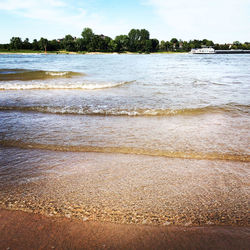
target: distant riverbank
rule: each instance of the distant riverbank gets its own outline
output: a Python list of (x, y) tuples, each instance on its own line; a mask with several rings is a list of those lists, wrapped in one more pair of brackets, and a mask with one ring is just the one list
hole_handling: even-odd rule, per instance
[(79, 52), (61, 51), (50, 51), (46, 52), (42, 51), (24, 50), (9, 50), (11, 51), (5, 50), (0, 50), (0, 54), (64, 54), (75, 55), (86, 54), (90, 55), (91, 54), (95, 55), (100, 54), (177, 54), (175, 53), (181, 54), (185, 54), (188, 52), (157, 52), (147, 53), (129, 52), (120, 52), (122, 53), (114, 52)]

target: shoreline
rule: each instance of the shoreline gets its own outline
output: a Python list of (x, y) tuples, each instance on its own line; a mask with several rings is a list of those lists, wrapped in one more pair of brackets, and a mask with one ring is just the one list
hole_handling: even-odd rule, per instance
[(249, 245), (249, 237), (250, 231), (249, 227), (231, 226), (193, 226), (189, 227), (179, 226), (160, 226), (138, 225), (127, 225), (103, 222), (85, 221), (60, 217), (49, 217), (39, 214), (4, 209), (0, 209), (0, 248), (5, 249), (106, 249), (167, 249), (175, 249), (179, 248), (184, 249), (248, 249)]
[(58, 51), (53, 51), (45, 53), (40, 51), (23, 52), (19, 52), (13, 51), (14, 52), (9, 51), (7, 52), (0, 52), (0, 55), (10, 55), (14, 54), (32, 55), (38, 55), (36, 54), (43, 55), (47, 55), (45, 54), (54, 55), (140, 55), (159, 54), (188, 54), (188, 52), (155, 52), (147, 53), (129, 52), (120, 52), (122, 53), (114, 52), (76, 52)]
[[(228, 226), (249, 226), (248, 219), (248, 206), (247, 175), (243, 176), (248, 167), (248, 163), (179, 159), (136, 155), (96, 153), (90, 152), (64, 152), (32, 149), (1, 148), (6, 162), (11, 162), (13, 155), (21, 155), (25, 159), (40, 159), (40, 166), (31, 162), (30, 169), (36, 168), (32, 176), (27, 173), (23, 176), (18, 171), (13, 173), (12, 167), (8, 170), (10, 174), (5, 179), (1, 186), (1, 194), (0, 207), (8, 209), (19, 210), (47, 215), (77, 218), (81, 220), (128, 224), (156, 225), (161, 226), (167, 225), (184, 226)], [(54, 167), (53, 162), (57, 162), (61, 159), (65, 160)]]

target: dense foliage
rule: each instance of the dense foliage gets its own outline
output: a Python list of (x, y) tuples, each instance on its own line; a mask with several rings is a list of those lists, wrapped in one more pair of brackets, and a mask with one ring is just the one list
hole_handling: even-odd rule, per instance
[(215, 44), (211, 41), (206, 39), (200, 40), (196, 40), (184, 41), (173, 38), (169, 41), (162, 41), (160, 42), (156, 39), (151, 39), (149, 31), (145, 29), (133, 29), (126, 35), (121, 35), (117, 36), (113, 39), (107, 36), (94, 34), (90, 28), (85, 28), (81, 34), (81, 38), (72, 37), (71, 35), (67, 35), (62, 39), (47, 40), (46, 38), (40, 38), (39, 41), (35, 39), (31, 43), (27, 37), (24, 41), (19, 37), (12, 37), (9, 44), (0, 44), (0, 49), (5, 50), (23, 50), (46, 51), (58, 51), (63, 50), (75, 52), (86, 52), (84, 51), (93, 52), (123, 52), (127, 51), (132, 52), (147, 53), (161, 51), (170, 51), (185, 52), (189, 51), (193, 48), (200, 48), (204, 46), (208, 47), (212, 47), (216, 49), (228, 50), (229, 49), (241, 49), (250, 50), (250, 43), (246, 42), (243, 44), (237, 41), (231, 44)]

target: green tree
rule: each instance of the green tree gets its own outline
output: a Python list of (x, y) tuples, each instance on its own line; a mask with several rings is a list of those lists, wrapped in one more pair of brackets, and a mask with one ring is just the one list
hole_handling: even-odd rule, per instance
[(152, 44), (152, 40), (150, 39), (151, 40), (146, 40), (145, 45), (145, 52), (149, 53), (152, 52), (153, 49)]
[(149, 42), (150, 36), (149, 30), (148, 32), (146, 29), (141, 29), (140, 32), (139, 45), (138, 49), (145, 52), (146, 50), (146, 44), (148, 40)]
[(243, 49), (248, 50), (250, 50), (250, 43), (249, 42), (245, 42), (242, 46), (243, 46)]
[(159, 48), (160, 51), (166, 51), (166, 43), (163, 39), (160, 43)]
[(22, 49), (22, 41), (20, 37), (12, 37), (10, 40), (10, 48), (13, 49)]
[(55, 40), (48, 41), (47, 50), (50, 51), (58, 51), (60, 48), (60, 44), (57, 40), (53, 39)]
[(149, 40), (150, 39), (150, 35), (149, 31), (145, 29), (141, 29), (140, 32), (140, 40)]
[(179, 43), (178, 39), (174, 38), (173, 37), (170, 41), (174, 50), (178, 49), (179, 47)]
[(159, 50), (159, 41), (156, 39), (150, 39), (152, 43), (152, 48), (151, 52), (155, 52)]
[(146, 41), (148, 41), (150, 36), (150, 33), (145, 29), (140, 29), (142, 30), (136, 29), (131, 29), (129, 33), (128, 32), (129, 44), (128, 49), (131, 51), (146, 51)]
[(48, 41), (46, 38), (41, 37), (39, 41), (38, 40), (39, 47), (40, 49), (45, 51), (46, 53), (47, 49)]
[(10, 44), (0, 44), (0, 49), (9, 50), (10, 50)]
[(110, 37), (106, 36), (105, 36), (103, 40), (104, 40), (104, 43), (102, 45), (102, 50), (105, 52), (111, 51), (109, 47), (109, 45), (112, 39)]
[(165, 43), (166, 51), (173, 51), (173, 44), (171, 42), (167, 41)]
[(84, 28), (84, 29), (81, 34), (82, 35), (83, 43), (85, 44), (86, 48), (86, 50), (90, 51), (94, 46), (94, 44), (90, 44), (93, 42), (95, 36), (92, 30), (93, 29), (88, 28)]
[(70, 51), (75, 51), (75, 43), (74, 38), (70, 35), (66, 35), (63, 41), (63, 46), (65, 50)]
[(87, 45), (88, 52), (89, 51), (100, 51), (100, 49), (102, 46), (103, 41), (102, 40), (99, 35), (94, 35), (91, 40)]
[(191, 48), (188, 42), (186, 41), (184, 41), (182, 46), (183, 50), (187, 52), (191, 50)]
[(117, 44), (115, 40), (111, 39), (108, 44), (108, 51), (113, 52), (120, 52), (118, 51), (117, 50)]
[(26, 38), (23, 42), (23, 47), (22, 45), (23, 49), (31, 49), (31, 43), (30, 43), (28, 38)]
[(213, 41), (205, 39), (202, 40), (202, 45), (204, 45), (208, 47), (213, 47), (214, 45)]
[(131, 29), (129, 33), (128, 32), (129, 42), (129, 47), (128, 49), (133, 52), (138, 51), (139, 47), (140, 34), (140, 30), (138, 29)]
[(118, 35), (120, 36), (116, 36), (115, 39), (116, 46), (115, 51), (120, 52), (122, 52), (128, 50), (129, 42), (129, 37), (126, 35)]
[(84, 42), (83, 38), (77, 38), (75, 42), (75, 45), (76, 51), (85, 51), (86, 49), (86, 44)]
[(192, 49), (195, 48), (201, 48), (202, 42), (202, 41), (196, 39), (194, 40), (190, 40), (189, 42), (190, 46)]
[(32, 43), (32, 49), (35, 50), (39, 50), (39, 44), (37, 40), (38, 39), (34, 39)]
[(235, 49), (243, 49), (243, 48), (242, 44), (238, 41), (234, 41), (233, 44), (232, 48)]

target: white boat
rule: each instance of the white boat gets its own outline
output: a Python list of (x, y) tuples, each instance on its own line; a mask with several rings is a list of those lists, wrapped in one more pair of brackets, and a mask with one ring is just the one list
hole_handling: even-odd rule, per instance
[(189, 52), (192, 54), (214, 54), (216, 53), (214, 49), (212, 48), (196, 48), (198, 49), (193, 49)]

